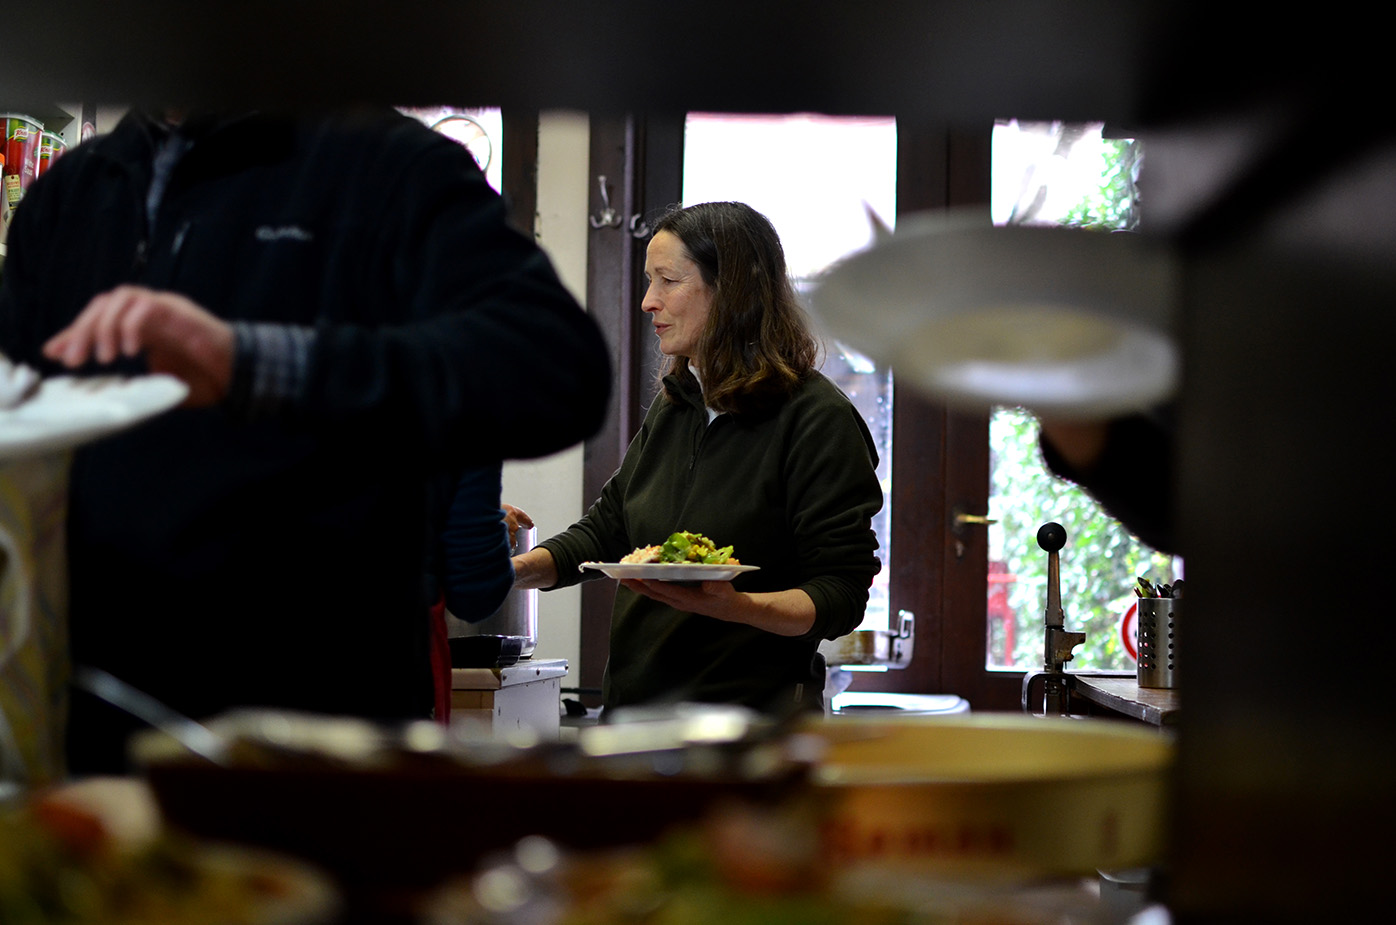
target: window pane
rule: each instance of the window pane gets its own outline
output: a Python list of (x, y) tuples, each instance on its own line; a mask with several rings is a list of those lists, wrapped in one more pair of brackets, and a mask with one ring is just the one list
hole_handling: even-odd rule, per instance
[[(801, 294), (808, 291), (815, 277), (836, 260), (871, 243), (873, 233), (868, 211), (890, 228), (895, 220), (896, 130), (893, 118), (835, 117), (806, 114), (772, 116), (693, 113), (687, 116), (684, 153), (683, 204), (711, 201), (743, 201), (769, 217), (781, 238), (791, 273)], [(889, 629), (887, 564), (890, 554), (890, 522), (892, 383), (891, 372), (831, 340), (823, 372), (840, 385), (862, 413), (877, 443), (880, 460), (878, 472), (888, 502), (874, 521), (884, 568), (875, 580), (862, 629)]]
[[(990, 533), (987, 641), (987, 668), (1039, 669), (1043, 664), (1047, 555), (1036, 543), (1037, 529), (1049, 520), (1063, 524), (1069, 539), (1060, 554), (1061, 598), (1067, 629), (1087, 634), (1070, 665), (1073, 669), (1132, 670), (1135, 665), (1133, 623), (1126, 618), (1135, 598), (1131, 590), (1138, 575), (1169, 581), (1181, 574), (1181, 563), (1144, 546), (1104, 512), (1086, 493), (1052, 475), (1043, 465), (1038, 448), (1036, 419), (1021, 408), (997, 408), (991, 419), (991, 491), (988, 515), (999, 523)], [(1133, 229), (1138, 223), (1138, 202), (1134, 182), (1142, 152), (1137, 141), (1104, 137), (1101, 124), (1025, 123), (1010, 121), (995, 126), (991, 210), (996, 224), (1057, 224)]]

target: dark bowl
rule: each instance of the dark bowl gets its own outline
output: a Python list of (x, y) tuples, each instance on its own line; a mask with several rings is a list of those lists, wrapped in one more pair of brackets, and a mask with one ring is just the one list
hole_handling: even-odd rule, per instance
[(349, 896), (386, 896), (422, 890), (475, 868), (488, 854), (508, 850), (523, 836), (544, 835), (564, 848), (589, 849), (648, 843), (675, 825), (700, 819), (722, 800), (770, 804), (790, 796), (805, 777), (803, 770), (754, 780), (733, 777), (665, 777), (659, 774), (637, 777), (576, 776), (537, 768), (471, 768), (431, 762), (388, 769), (222, 767), (190, 758), (147, 765), (143, 770), (168, 824), (202, 837), (273, 848), (314, 862), (333, 876)]

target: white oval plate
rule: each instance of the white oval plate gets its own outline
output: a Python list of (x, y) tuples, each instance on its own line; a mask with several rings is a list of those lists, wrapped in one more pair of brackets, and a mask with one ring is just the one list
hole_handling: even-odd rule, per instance
[(1181, 359), (1172, 333), (1177, 271), (1168, 253), (1140, 235), (1035, 226), (992, 227), (985, 212), (973, 211), (910, 216), (899, 221), (895, 233), (848, 257), (824, 273), (811, 297), (811, 306), (836, 338), (890, 366), (902, 382), (961, 409), (980, 414), (995, 405), (1020, 405), (1035, 412), (1066, 417), (1107, 417), (1153, 407), (1175, 394)]
[(580, 569), (595, 569), (614, 579), (630, 579), (695, 582), (700, 581), (727, 581), (744, 572), (754, 571), (760, 568), (752, 565), (648, 563), (582, 562)]
[(70, 448), (123, 429), (175, 407), (187, 396), (189, 387), (181, 381), (169, 375), (148, 375), (133, 378), (60, 376), (45, 379), (34, 396), (16, 407), (0, 411), (0, 461)]

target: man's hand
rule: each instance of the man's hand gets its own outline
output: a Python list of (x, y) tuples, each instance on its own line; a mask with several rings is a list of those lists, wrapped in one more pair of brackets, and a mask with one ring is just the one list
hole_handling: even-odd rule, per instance
[(1081, 473), (1089, 473), (1099, 461), (1105, 449), (1109, 434), (1109, 424), (1107, 420), (1059, 420), (1048, 418), (1040, 418), (1040, 437), (1058, 452), (1069, 466)]
[(509, 543), (512, 549), (517, 543), (517, 534), (521, 528), (533, 528), (535, 525), (531, 517), (523, 510), (507, 503), (501, 503), (505, 515), (504, 519), (508, 530)]
[(232, 327), (191, 300), (172, 292), (161, 292), (138, 286), (124, 285), (94, 297), (72, 324), (43, 345), (44, 355), (72, 369), (94, 360), (105, 365), (122, 356), (136, 356), (144, 352), (150, 372), (171, 374), (188, 384), (190, 393), (184, 404), (193, 408), (213, 405), (226, 397), (231, 383), (235, 347)]

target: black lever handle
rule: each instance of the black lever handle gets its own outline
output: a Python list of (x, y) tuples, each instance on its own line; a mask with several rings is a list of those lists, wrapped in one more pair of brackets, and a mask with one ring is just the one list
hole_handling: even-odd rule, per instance
[(1037, 535), (1037, 542), (1042, 549), (1051, 553), (1057, 552), (1064, 547), (1067, 536), (1065, 529), (1059, 524), (1055, 522), (1048, 522), (1039, 528)]
[(1061, 627), (1064, 621), (1060, 595), (1059, 559), (1058, 552), (1064, 547), (1067, 535), (1063, 526), (1055, 522), (1048, 522), (1038, 529), (1037, 540), (1040, 547), (1048, 553), (1047, 603), (1045, 615), (1045, 622), (1048, 627)]

